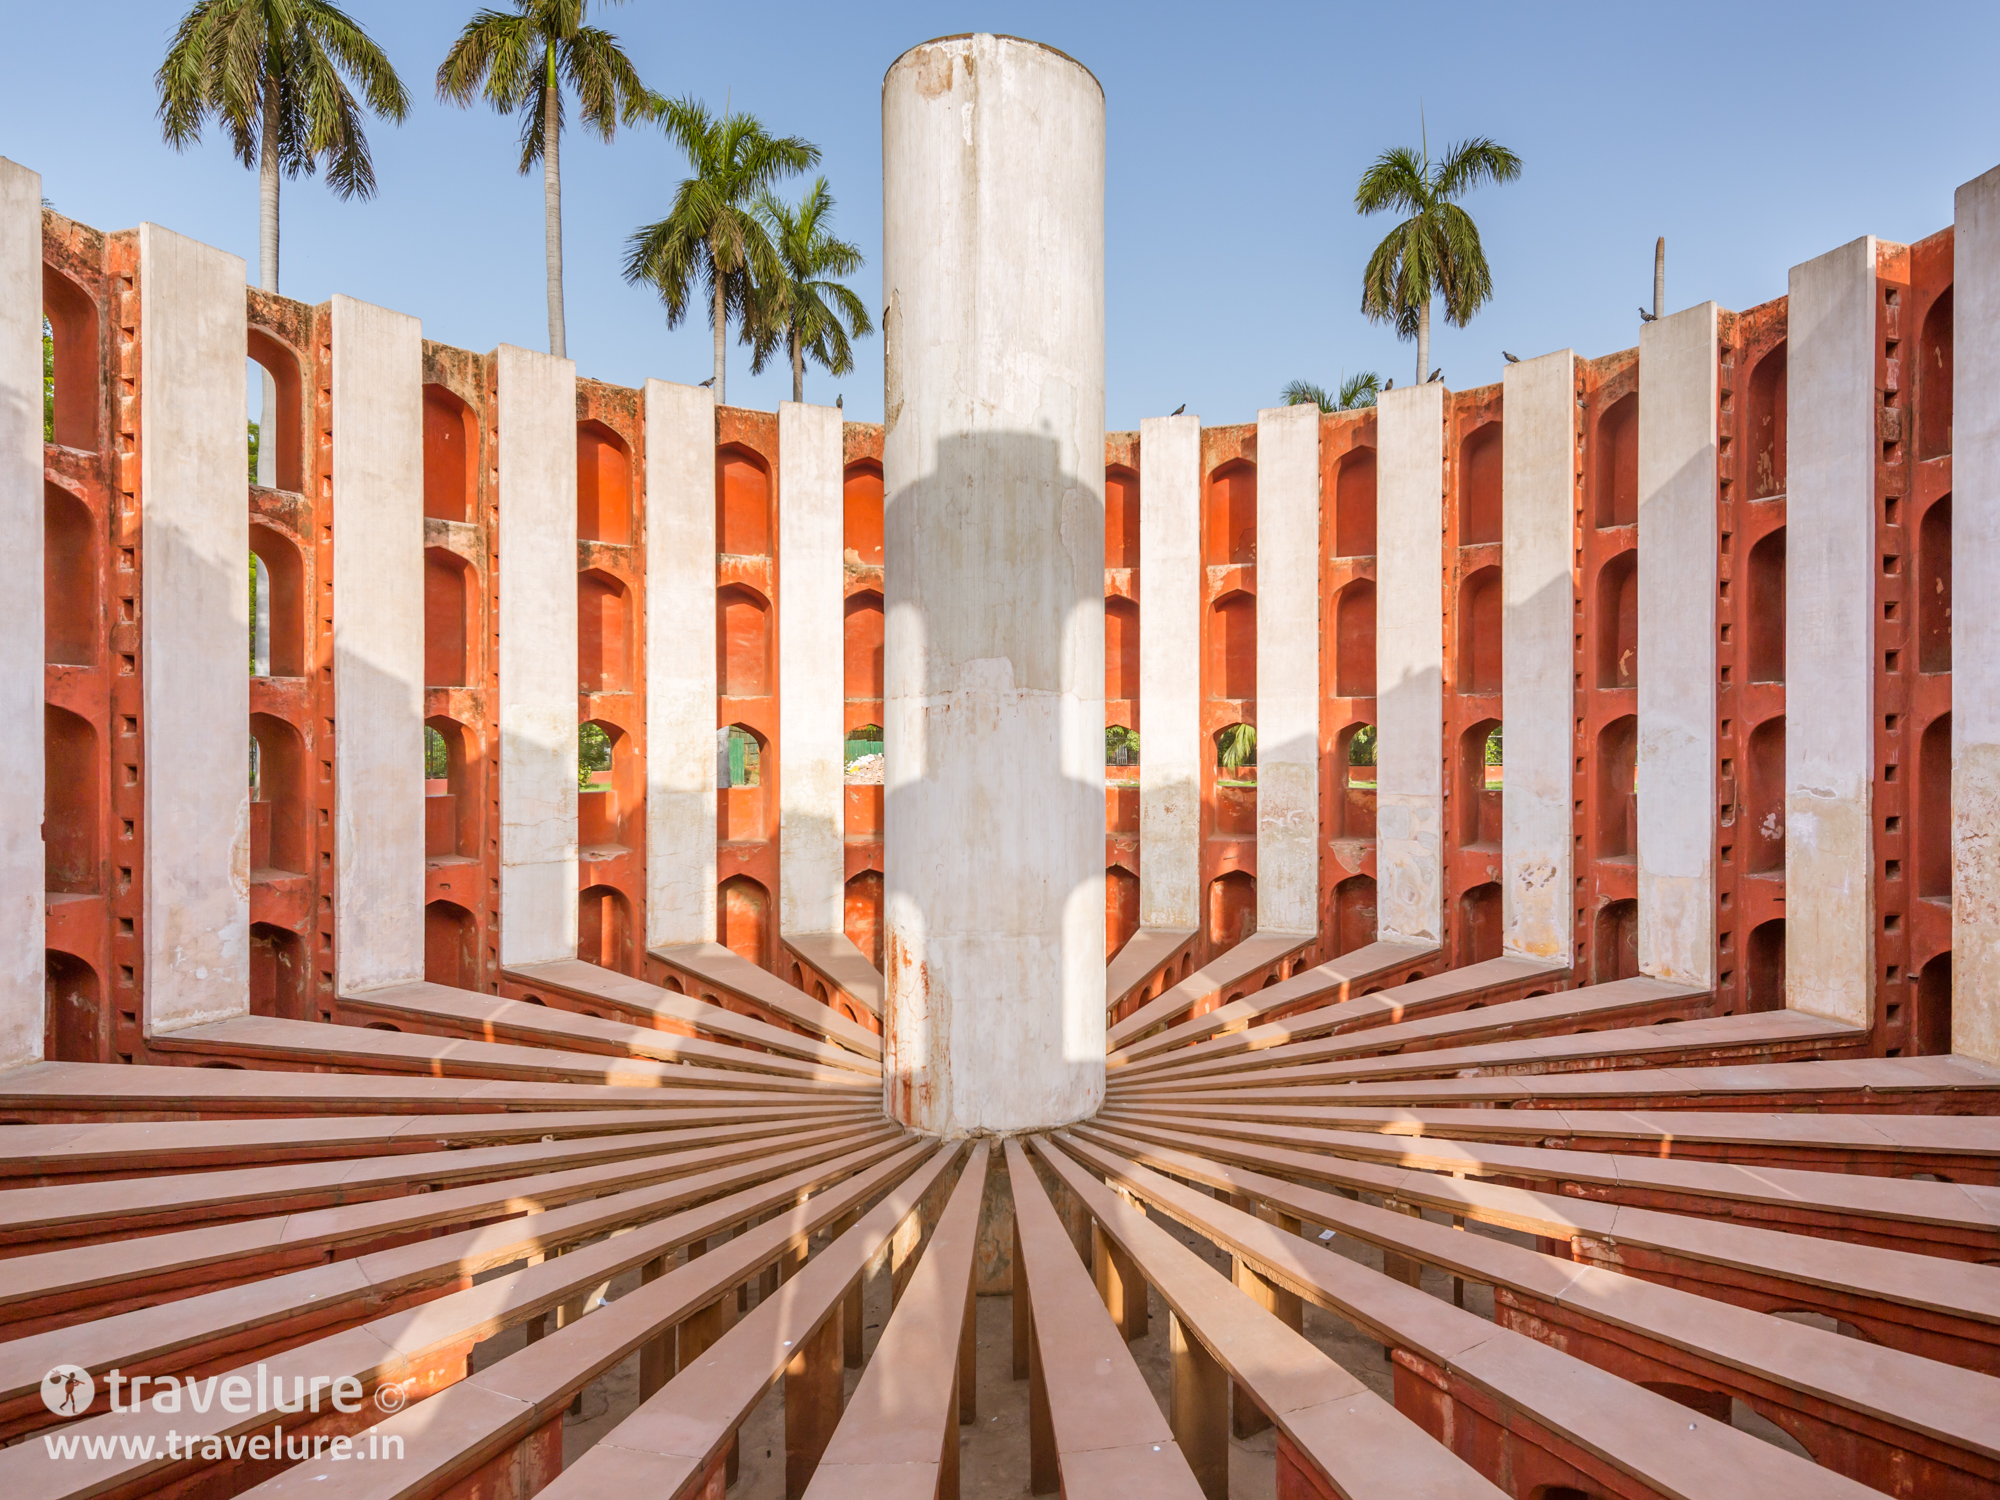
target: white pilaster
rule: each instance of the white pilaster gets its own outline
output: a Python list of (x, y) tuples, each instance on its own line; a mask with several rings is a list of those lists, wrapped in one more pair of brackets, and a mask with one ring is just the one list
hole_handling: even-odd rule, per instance
[(780, 646), (781, 933), (790, 935), (841, 933), (844, 926), (844, 662), (842, 417), (835, 408), (786, 402), (779, 406), (779, 493), (781, 497), (778, 546)]
[(1140, 577), (1144, 600), (1139, 615), (1140, 715), (1145, 727), (1140, 756), (1140, 925), (1190, 931), (1199, 925), (1199, 824), (1202, 744), (1199, 694), (1202, 567), (1200, 557), (1200, 418), (1186, 416), (1142, 419), (1140, 430)]
[(1302, 404), (1260, 411), (1258, 421), (1257, 675), (1258, 771), (1257, 907), (1259, 933), (1313, 934), (1318, 930), (1320, 622), (1320, 411), (1315, 404)]

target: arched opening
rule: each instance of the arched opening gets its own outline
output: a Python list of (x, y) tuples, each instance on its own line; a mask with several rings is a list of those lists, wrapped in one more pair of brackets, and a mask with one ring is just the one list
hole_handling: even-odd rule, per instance
[(1236, 590), (1217, 600), (1213, 607), (1209, 635), (1209, 679), (1211, 696), (1245, 702), (1255, 698), (1257, 621), (1254, 596)]
[(1596, 686), (1602, 689), (1635, 687), (1637, 670), (1637, 606), (1638, 600), (1637, 549), (1628, 549), (1615, 555), (1600, 569), (1597, 580), (1596, 621), (1597, 649)]
[(1751, 377), (1748, 391), (1746, 426), (1752, 462), (1751, 497), (1758, 500), (1784, 494), (1786, 487), (1787, 449), (1787, 345), (1781, 341), (1760, 360)]
[(1252, 564), (1255, 560), (1256, 524), (1256, 466), (1244, 459), (1223, 465), (1210, 476), (1207, 496), (1205, 562), (1211, 566)]
[(577, 465), (578, 539), (624, 545), (633, 541), (631, 456), (626, 444), (611, 429), (594, 420), (578, 424), (576, 451)]
[(1778, 715), (1757, 726), (1746, 745), (1742, 802), (1745, 816), (1736, 838), (1745, 871), (1751, 874), (1781, 873), (1785, 865), (1785, 818), (1786, 784), (1785, 757), (1786, 721)]
[[(289, 346), (262, 329), (252, 326), (247, 331), (247, 356), (269, 376), (276, 400), (270, 411), (259, 418), (257, 483), (297, 494), (304, 491), (302, 382), (298, 356)], [(256, 383), (252, 383), (250, 392), (252, 403), (263, 405)], [(263, 430), (266, 420), (276, 433)]]
[(843, 491), (843, 517), (845, 557), (849, 566), (880, 567), (883, 562), (884, 518), (882, 473), (878, 464), (865, 460), (848, 466), (845, 472)]
[(880, 593), (866, 592), (851, 596), (846, 602), (843, 628), (844, 696), (849, 701), (879, 701), (884, 695), (883, 661), (884, 625), (883, 601)]
[(1498, 883), (1489, 881), (1472, 887), (1461, 894), (1458, 901), (1455, 966), (1461, 967), (1501, 957), (1503, 934), (1501, 889)]
[(312, 1019), (305, 946), (300, 934), (274, 924), (253, 923), (250, 930), (250, 1008), (253, 1015), (290, 1020)]
[(1598, 421), (1594, 471), (1594, 523), (1600, 528), (1636, 524), (1638, 497), (1637, 454), (1638, 432), (1638, 392), (1632, 392), (1614, 403)]
[(725, 698), (765, 697), (769, 691), (770, 673), (769, 616), (767, 602), (755, 592), (738, 584), (718, 590), (718, 693)]
[(1351, 839), (1370, 839), (1376, 836), (1377, 777), (1376, 756), (1376, 729), (1372, 724), (1355, 724), (1347, 727), (1336, 737), (1334, 763), (1339, 775), (1337, 825), (1340, 836)]
[(608, 885), (597, 885), (584, 889), (578, 896), (578, 937), (577, 958), (620, 973), (631, 972), (632, 943), (631, 905), (623, 893)]
[(1463, 848), (1499, 850), (1503, 837), (1502, 788), (1502, 734), (1500, 720), (1482, 720), (1462, 732), (1459, 741), (1457, 793), (1459, 845)]
[(1952, 1050), (1952, 954), (1947, 950), (1931, 958), (1918, 973), (1916, 987), (1916, 1009), (1911, 1038), (1917, 1055), (1949, 1055)]
[(101, 340), (97, 304), (82, 288), (46, 263), (43, 267), (43, 311), (52, 345), (52, 401), (48, 419), (49, 441), (75, 450), (94, 451), (98, 448), (100, 346)]
[(1108, 700), (1130, 700), (1139, 698), (1139, 642), (1138, 607), (1126, 598), (1107, 598), (1105, 602), (1104, 636), (1105, 646), (1105, 676), (1104, 697)]
[(1488, 422), (1477, 429), (1464, 440), (1460, 448), (1459, 545), (1497, 543), (1502, 540), (1502, 428), (1499, 422)]
[(1377, 467), (1375, 450), (1370, 448), (1352, 450), (1342, 460), (1336, 476), (1335, 493), (1335, 548), (1337, 557), (1362, 557), (1374, 555), (1377, 549)]
[(251, 594), (249, 615), (250, 625), (250, 672), (253, 677), (270, 677), (271, 622), (270, 613), (272, 588), (268, 570), (262, 560), (253, 552), (249, 561)]
[(1351, 583), (1339, 593), (1335, 607), (1335, 691), (1338, 696), (1353, 698), (1371, 698), (1376, 693), (1376, 590), (1373, 581), (1362, 579)]
[(1357, 874), (1340, 881), (1332, 892), (1333, 913), (1330, 925), (1335, 936), (1336, 956), (1350, 952), (1375, 941), (1378, 932), (1377, 887), (1374, 879), (1364, 874)]
[(445, 387), (427, 383), (423, 388), (423, 480), (425, 517), (452, 522), (464, 522), (470, 519), (470, 501), (476, 490), (475, 473), (477, 424), (469, 407)]
[(1125, 725), (1113, 724), (1106, 727), (1106, 766), (1135, 767), (1140, 764), (1140, 736)]
[(45, 998), (43, 1055), (46, 1062), (103, 1062), (104, 1030), (99, 976), (82, 958), (56, 950), (45, 950)]
[(1461, 693), (1480, 694), (1498, 693), (1502, 686), (1502, 607), (1501, 576), (1499, 567), (1485, 567), (1472, 572), (1461, 584), (1458, 626), (1457, 688)]
[(599, 858), (623, 852), (618, 756), (624, 733), (615, 726), (589, 720), (578, 726), (578, 836), (580, 848)]
[(44, 595), (45, 661), (52, 664), (91, 665), (97, 657), (100, 630), (98, 621), (96, 528), (89, 508), (82, 499), (53, 483), (44, 483)]
[(54, 893), (90, 894), (100, 890), (99, 825), (99, 774), (96, 731), (85, 718), (52, 705), (44, 705), (44, 772), (43, 837), (45, 845), (45, 890)]
[(769, 472), (763, 460), (742, 447), (730, 446), (717, 451), (718, 514), (717, 535), (719, 552), (734, 556), (766, 556), (770, 555)]
[(1776, 1011), (1785, 1008), (1785, 926), (1783, 918), (1776, 918), (1760, 924), (1751, 931), (1745, 952), (1745, 984), (1746, 1010), (1750, 1012)]
[(1214, 812), (1212, 834), (1223, 837), (1254, 837), (1257, 831), (1256, 750), (1256, 733), (1254, 725), (1238, 722), (1216, 731), (1212, 737), (1216, 754), (1213, 799)]
[(769, 925), (769, 895), (761, 884), (747, 875), (738, 875), (721, 882), (718, 895), (718, 923), (720, 942), (748, 962), (763, 966), (766, 960)]
[(883, 966), (883, 880), (881, 871), (863, 870), (848, 879), (844, 887), (843, 929), (850, 942), (865, 955), (879, 972)]
[(297, 544), (270, 527), (253, 523), (248, 530), (250, 553), (262, 566), (257, 575), (258, 594), (252, 614), (253, 632), (261, 622), (268, 622), (268, 650), (258, 658), (260, 666), (268, 662), (266, 675), (276, 678), (299, 678), (307, 675), (304, 562)]
[(850, 775), (875, 771), (879, 779), (880, 765), (869, 766), (860, 764), (872, 757), (878, 760), (884, 753), (883, 732), (879, 725), (865, 724), (854, 727), (847, 731), (844, 742), (844, 771)]
[(427, 982), (468, 990), (478, 990), (477, 925), (470, 910), (450, 901), (440, 899), (428, 903), (425, 909), (425, 978)]
[(1947, 493), (1932, 503), (1924, 513), (1919, 530), (1917, 595), (1918, 669), (1925, 673), (1946, 673), (1952, 668), (1951, 610), (1952, 582), (1952, 497)]
[(1593, 926), (1591, 982), (1597, 985), (1638, 976), (1640, 972), (1638, 950), (1638, 909), (1636, 899), (1624, 899), (1607, 902), (1598, 909)]
[(744, 725), (731, 725), (718, 731), (718, 838), (724, 842), (762, 840), (769, 836), (762, 769), (767, 746), (762, 736)]
[(578, 691), (589, 694), (626, 692), (631, 688), (631, 597), (624, 583), (609, 573), (592, 569), (578, 575)]
[(426, 722), (426, 857), (476, 857), (479, 849), (480, 800), (476, 789), (467, 727), (441, 715)]
[(251, 862), (254, 879), (261, 872), (308, 874), (311, 870), (311, 837), (306, 779), (306, 759), (302, 738), (290, 723), (273, 715), (253, 713), (248, 721), (252, 740), (251, 773)]
[(1219, 948), (1232, 946), (1255, 933), (1257, 924), (1255, 878), (1244, 870), (1225, 872), (1210, 881), (1207, 892), (1208, 937), (1211, 944)]
[(1948, 287), (1933, 303), (1926, 316), (1916, 355), (1916, 416), (1917, 458), (1932, 459), (1952, 452), (1953, 390), (1953, 291)]
[(1949, 903), (1952, 893), (1951, 823), (1952, 716), (1948, 711), (1932, 721), (1925, 729), (1919, 745), (1916, 796), (1916, 894), (1921, 898)]
[(1608, 723), (1599, 731), (1596, 752), (1597, 807), (1596, 812), (1596, 858), (1627, 861), (1636, 859), (1637, 845), (1635, 777), (1637, 733), (1637, 717), (1628, 714)]
[(1140, 558), (1140, 477), (1127, 466), (1110, 466), (1105, 473), (1105, 567), (1122, 569), (1139, 567)]
[(1139, 879), (1135, 873), (1121, 865), (1111, 865), (1105, 871), (1106, 936), (1106, 961), (1113, 959), (1139, 927)]
[(476, 603), (470, 584), (473, 576), (469, 565), (456, 554), (441, 548), (425, 549), (425, 633), (424, 646), (425, 682), (427, 686), (454, 687), (473, 685), (471, 646), (478, 638)]
[(1746, 629), (1745, 653), (1749, 681), (1757, 683), (1782, 683), (1785, 679), (1786, 625), (1785, 583), (1787, 539), (1786, 528), (1780, 526), (1759, 540), (1751, 549), (1747, 566)]

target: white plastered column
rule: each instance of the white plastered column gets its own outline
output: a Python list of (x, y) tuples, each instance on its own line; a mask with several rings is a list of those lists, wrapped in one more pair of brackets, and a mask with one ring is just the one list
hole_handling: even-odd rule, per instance
[(788, 402), (779, 406), (779, 555), (780, 685), (779, 717), (781, 812), (781, 934), (812, 935), (840, 933), (844, 928), (844, 529), (841, 413), (833, 408)]
[(1876, 444), (1874, 366), (1876, 249), (1873, 237), (1864, 237), (1791, 270), (1789, 293), (1786, 636), (1786, 1006), (1863, 1027), (1872, 1020), (1874, 938), (1872, 821), (1876, 546), (1874, 479)]
[(1140, 760), (1140, 926), (1186, 932), (1198, 927), (1201, 746), (1199, 689), (1201, 592), (1200, 529), (1200, 418), (1184, 416), (1142, 419), (1140, 430), (1140, 579), (1144, 597), (1139, 616), (1140, 708), (1145, 729)]
[(1983, 584), (1958, 590), (1952, 602), (1952, 825), (1953, 956), (1952, 1051), (2000, 1064), (2000, 589), (1992, 585), (2000, 576), (2000, 167), (1959, 188), (1956, 198), (1954, 253), (1953, 557), (1956, 576)]
[(1636, 759), (1639, 962), (1642, 974), (1706, 989), (1715, 984), (1716, 651), (1717, 545), (1717, 307), (1710, 301), (1649, 323), (1641, 329), (1638, 477), (1638, 743)]
[(336, 294), (332, 301), (333, 636), (335, 699), (338, 706), (339, 753), (336, 759), (336, 981), (342, 995), (423, 978), (425, 865), (422, 344), (419, 320)]
[(510, 346), (497, 350), (499, 426), (499, 644), (501, 964), (508, 967), (575, 957), (577, 936), (577, 536), (575, 375), (572, 361)]
[(41, 1059), (45, 1027), (45, 853), (42, 835), (44, 785), (43, 742), (44, 653), (41, 340), (42, 290), (40, 179), (38, 174), (0, 157), (0, 1069)]
[(647, 943), (650, 948), (714, 941), (716, 934), (716, 542), (715, 405), (709, 390), (650, 379), (645, 383), (647, 588)]
[(1258, 421), (1258, 509), (1256, 675), (1258, 737), (1257, 931), (1311, 935), (1318, 930), (1320, 627), (1320, 411), (1315, 404), (1302, 404), (1260, 411)]
[(143, 980), (146, 1030), (160, 1033), (246, 1013), (249, 1008), (248, 590), (248, 515), (245, 267), (241, 259), (148, 223), (140, 227), (142, 591), (144, 854)]
[(1021, 40), (979, 34), (914, 47), (884, 80), (885, 620), (886, 1099), (891, 1113), (912, 1127), (941, 1134), (1044, 1128), (1093, 1114), (1103, 1100), (1105, 1019), (1103, 603), (1103, 90), (1082, 66), (1054, 50)]
[(1443, 634), (1441, 585), (1444, 386), (1431, 384), (1384, 393), (1378, 404), (1377, 629), (1377, 810), (1378, 940), (1437, 947), (1442, 933), (1442, 692)]
[(1573, 954), (1573, 799), (1574, 639), (1573, 544), (1577, 426), (1574, 353), (1566, 350), (1508, 366), (1504, 374), (1502, 691), (1506, 714), (1503, 788), (1504, 950), (1507, 955), (1569, 963)]

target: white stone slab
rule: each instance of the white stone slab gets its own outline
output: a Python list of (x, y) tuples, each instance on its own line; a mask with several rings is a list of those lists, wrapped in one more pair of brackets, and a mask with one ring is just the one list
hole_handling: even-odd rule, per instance
[(1786, 1007), (1865, 1027), (1872, 1020), (1874, 948), (1872, 820), (1876, 561), (1875, 496), (1875, 240), (1867, 236), (1791, 270), (1789, 293), (1786, 638)]
[(1140, 927), (1191, 930), (1199, 925), (1199, 824), (1203, 742), (1200, 725), (1200, 645), (1202, 568), (1200, 557), (1200, 418), (1188, 415), (1142, 419), (1140, 430), (1139, 643), (1140, 717), (1144, 726), (1140, 759)]
[(425, 894), (423, 445), (421, 324), (415, 319), (337, 294), (332, 300), (333, 649), (338, 731), (336, 771), (336, 984), (341, 994), (423, 979)]
[(1569, 962), (1573, 954), (1574, 644), (1573, 546), (1577, 423), (1574, 352), (1566, 350), (1508, 366), (1504, 372), (1502, 638), (1505, 767), (1502, 786), (1505, 955)]
[(1706, 302), (1643, 326), (1641, 334), (1638, 476), (1638, 744), (1636, 758), (1639, 961), (1641, 973), (1701, 988), (1715, 984), (1716, 655), (1717, 539), (1717, 308)]
[(645, 386), (647, 641), (647, 944), (651, 948), (714, 941), (716, 936), (716, 534), (715, 405), (708, 389), (648, 379)]
[(577, 705), (578, 677), (575, 365), (567, 359), (504, 345), (498, 351), (499, 462), (498, 466), (501, 963), (507, 967), (575, 956), (577, 937)]
[(162, 1033), (249, 1012), (248, 518), (245, 266), (241, 259), (149, 224), (140, 227), (142, 596), (144, 851), (143, 981), (146, 1029)]
[(43, 702), (44, 678), (42, 434), (42, 282), (41, 181), (37, 173), (0, 157), (0, 1069), (41, 1059), (45, 1027), (44, 909), (45, 853), (42, 835), (44, 780)]
[(1952, 601), (1952, 833), (1953, 948), (1952, 1050), (2000, 1064), (2000, 592), (1990, 582), (2000, 578), (2000, 167), (1957, 190), (1954, 242), (1953, 563), (1955, 577), (1986, 584), (1958, 589)]
[(835, 934), (844, 928), (844, 527), (841, 412), (834, 408), (786, 402), (779, 405), (779, 745), (781, 933)]
[(1318, 930), (1320, 620), (1320, 411), (1315, 404), (1261, 410), (1258, 419), (1258, 518), (1256, 619), (1257, 813), (1257, 916), (1259, 932), (1311, 934)]
[(1377, 632), (1377, 804), (1378, 940), (1436, 947), (1442, 933), (1442, 712), (1443, 629), (1441, 584), (1444, 386), (1429, 384), (1386, 393), (1378, 403)]

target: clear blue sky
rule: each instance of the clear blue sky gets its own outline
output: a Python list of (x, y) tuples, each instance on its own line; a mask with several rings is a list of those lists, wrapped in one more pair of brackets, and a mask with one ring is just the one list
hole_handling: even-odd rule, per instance
[[(1950, 223), (1954, 187), (2000, 161), (2000, 110), (1992, 82), (2000, 9), (1990, 4), (1400, 4), (1218, 7), (1029, 3), (696, 5), (636, 0), (590, 11), (624, 40), (645, 81), (665, 93), (733, 103), (820, 144), (844, 231), (870, 259), (856, 285), (880, 306), (880, 78), (902, 49), (939, 34), (990, 29), (1044, 40), (1091, 66), (1108, 93), (1107, 425), (1117, 429), (1185, 403), (1211, 424), (1251, 420), (1287, 380), (1371, 368), (1407, 382), (1414, 353), (1357, 313), (1360, 268), (1387, 224), (1352, 212), (1356, 175), (1385, 147), (1417, 141), (1420, 96), (1433, 144), (1486, 133), (1524, 157), (1523, 179), (1469, 199), (1495, 272), (1496, 298), (1466, 330), (1440, 329), (1432, 359), (1458, 389), (1498, 378), (1503, 347), (1525, 357), (1568, 345), (1591, 357), (1635, 344), (1656, 234), (1668, 236), (1668, 303), (1749, 307), (1784, 292), (1787, 267), (1863, 234), (1915, 240)], [(517, 176), (514, 123), (435, 103), (433, 76), (473, 0), (346, 0), (395, 61), (417, 101), (408, 125), (371, 127), (381, 193), (369, 203), (338, 203), (316, 180), (285, 183), (283, 292), (311, 302), (341, 291), (422, 317), (427, 336), (483, 352), (501, 342), (545, 346), (540, 178)], [(0, 100), (0, 154), (37, 168), (57, 209), (106, 230), (154, 221), (256, 260), (256, 182), (217, 137), (183, 155), (160, 144), (152, 79), (181, 0), (15, 0), (6, 23), (18, 66)], [(686, 163), (655, 129), (601, 144), (572, 133), (564, 151), (569, 350), (583, 374), (634, 385), (648, 375), (693, 382), (711, 373), (706, 325), (667, 330), (656, 299), (617, 275), (625, 236), (663, 213)], [(851, 418), (880, 419), (880, 337), (860, 342), (857, 370), (838, 381), (809, 371), (808, 400), (844, 395)], [(790, 395), (786, 373), (748, 377), (748, 351), (731, 344), (731, 402), (768, 408)]]

